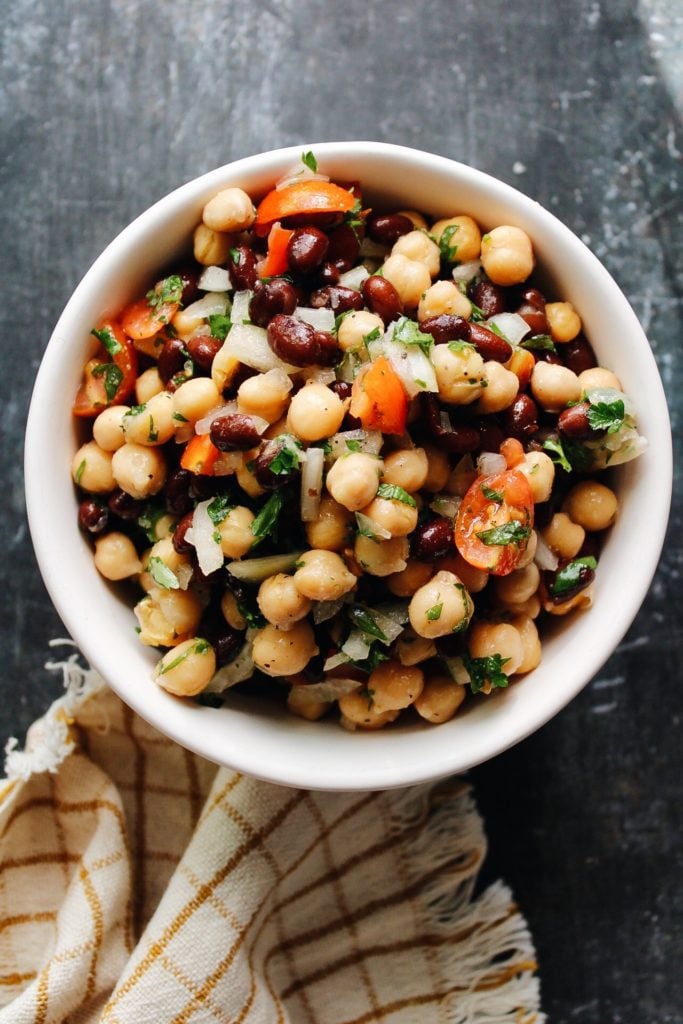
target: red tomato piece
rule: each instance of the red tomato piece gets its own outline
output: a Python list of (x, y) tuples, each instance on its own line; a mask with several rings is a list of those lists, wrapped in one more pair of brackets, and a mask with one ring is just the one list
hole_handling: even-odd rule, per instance
[(455, 527), (455, 541), (458, 551), (469, 564), (498, 576), (507, 575), (516, 569), (526, 549), (534, 518), (533, 494), (526, 476), (518, 469), (508, 469), (501, 473), (477, 478), (466, 493), (457, 515)]
[(96, 355), (87, 362), (84, 368), (83, 378), (75, 399), (72, 411), (75, 416), (86, 418), (96, 417), (107, 406), (125, 403), (134, 390), (137, 373), (137, 356), (132, 343), (116, 320), (105, 320), (93, 332), (100, 342)]
[(281, 227), (280, 223), (276, 222), (271, 228), (268, 238), (268, 251), (266, 257), (258, 266), (258, 274), (261, 279), (278, 276), (286, 272), (288, 268), (287, 257), (287, 243), (294, 232)]
[(258, 206), (254, 226), (255, 233), (260, 236), (265, 236), (275, 222), (292, 216), (328, 214), (344, 214), (354, 207), (356, 200), (352, 193), (331, 182), (312, 180), (306, 180), (289, 185), (279, 190), (276, 189), (267, 194)]
[(184, 279), (178, 275), (173, 275), (160, 281), (141, 299), (126, 307), (121, 314), (121, 325), (128, 336), (134, 340), (138, 341), (150, 338), (170, 323), (180, 307), (184, 288)]
[(365, 430), (379, 430), (384, 433), (402, 435), (405, 431), (408, 406), (407, 394), (400, 379), (385, 356), (381, 356), (356, 377), (353, 383), (350, 410), (350, 414), (360, 419)]

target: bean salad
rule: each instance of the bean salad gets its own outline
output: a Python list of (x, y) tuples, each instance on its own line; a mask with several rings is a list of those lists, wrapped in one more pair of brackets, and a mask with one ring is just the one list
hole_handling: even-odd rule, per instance
[(95, 566), (106, 580), (130, 582), (139, 640), (161, 651), (154, 681), (172, 694), (219, 706), (234, 685), (262, 700), (281, 695), (291, 713), (312, 721), (334, 711), (347, 729), (381, 729), (410, 707), (427, 723), (451, 720), (466, 699), (481, 699), (536, 668), (541, 659), (543, 620), (590, 607), (601, 545), (619, 510), (616, 492), (598, 478), (604, 471), (638, 456), (646, 445), (616, 374), (598, 362), (572, 303), (544, 295), (534, 283), (534, 241), (519, 227), (502, 224), (485, 230), (465, 211), (435, 221), (418, 211), (367, 207), (359, 181), (331, 181), (310, 151), (262, 198), (231, 186), (209, 199), (193, 236), (193, 257), (172, 268), (139, 299), (93, 328), (93, 345), (73, 407), (85, 436), (72, 462), (80, 529), (93, 540)]

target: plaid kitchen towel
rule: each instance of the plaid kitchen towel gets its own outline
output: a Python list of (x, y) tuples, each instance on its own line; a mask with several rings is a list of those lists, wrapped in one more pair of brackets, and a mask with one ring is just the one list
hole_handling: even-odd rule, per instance
[(446, 1024), (542, 1024), (534, 951), (528, 929), (503, 883), (473, 895), (487, 844), (467, 785), (460, 780), (380, 793), (316, 793), (273, 786), (212, 765), (166, 739), (127, 708), (74, 654), (63, 664), (66, 693), (30, 730), (24, 752), (9, 741), (5, 781), (0, 788), (0, 1024), (199, 1024), (370, 1024)]

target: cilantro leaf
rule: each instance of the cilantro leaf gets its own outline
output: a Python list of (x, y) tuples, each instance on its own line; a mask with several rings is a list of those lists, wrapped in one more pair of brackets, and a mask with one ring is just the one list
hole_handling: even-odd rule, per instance
[(514, 543), (518, 544), (527, 539), (531, 532), (531, 526), (522, 524), (519, 520), (512, 520), (502, 525), (494, 527), (490, 529), (478, 532), (475, 534), (486, 546), (502, 546)]
[(598, 402), (590, 405), (587, 411), (587, 417), (589, 424), (593, 430), (606, 430), (608, 434), (617, 433), (623, 424), (625, 415), (625, 406), (623, 400), (619, 399), (612, 402)]
[(266, 619), (260, 612), (257, 607), (250, 605), (247, 600), (244, 598), (236, 601), (238, 611), (245, 619), (248, 627), (257, 629), (264, 628), (266, 624)]
[(301, 154), (301, 162), (315, 174), (318, 170), (318, 162), (312, 151), (306, 151)]
[(439, 619), (441, 615), (443, 605), (444, 604), (440, 603), (435, 605), (428, 609), (426, 613), (426, 617), (428, 621), (434, 621)]
[(508, 686), (508, 677), (503, 670), (503, 666), (511, 659), (503, 658), (499, 653), (488, 657), (478, 658), (471, 658), (466, 655), (463, 656), (463, 663), (470, 677), (470, 687), (472, 693), (480, 692), (488, 681), (492, 688), (504, 688)]
[(268, 469), (274, 476), (288, 475), (299, 467), (301, 460), (297, 451), (285, 443), (283, 443), (276, 455), (268, 465)]
[(484, 496), (487, 500), (499, 503), (504, 502), (504, 494), (501, 492), (494, 489), (490, 488), (485, 484), (481, 484), (480, 488)]
[(557, 455), (553, 461), (568, 473), (574, 470), (581, 472), (589, 470), (593, 462), (593, 456), (592, 452), (579, 443), (567, 439), (559, 440), (547, 439), (543, 445), (544, 449)]
[(150, 308), (156, 310), (165, 304), (170, 303), (177, 303), (181, 302), (184, 286), (181, 276), (176, 275), (172, 275), (156, 284), (154, 288), (147, 292), (145, 297)]
[(123, 380), (123, 372), (115, 363), (106, 363), (97, 365), (91, 373), (96, 377), (103, 376), (105, 393), (109, 403), (112, 402)]
[(414, 498), (404, 489), (398, 485), (386, 484), (380, 484), (377, 491), (377, 496), (389, 500), (396, 500), (411, 507), (416, 508), (417, 504)]
[(367, 334), (363, 336), (363, 343), (367, 344), (380, 338), (380, 331), (379, 327), (376, 327)]
[(80, 485), (83, 474), (86, 468), (87, 463), (87, 459), (82, 459), (77, 468), (75, 475), (75, 481), (77, 485)]
[(216, 525), (220, 525), (235, 506), (226, 495), (220, 495), (215, 497), (207, 507), (207, 512), (212, 522)]
[(367, 699), (367, 704), (368, 710), (372, 710), (371, 709), (374, 703), (374, 695), (376, 691), (366, 686), (362, 688), (358, 691), (359, 695), (360, 695)]
[(148, 442), (152, 443), (157, 441), (159, 437), (159, 432), (157, 428), (155, 428), (153, 416), (149, 415), (149, 421)]
[(378, 643), (373, 643), (370, 648), (368, 655), (365, 659), (350, 662), (354, 667), (369, 674), (382, 662), (388, 660), (389, 656)]
[(461, 340), (455, 340), (448, 342), (448, 349), (456, 354), (468, 350), (476, 350), (476, 346), (472, 342), (468, 342)]
[(163, 506), (157, 507), (150, 505), (138, 516), (137, 520), (138, 526), (144, 530), (149, 541), (153, 543), (159, 539), (156, 533), (156, 527), (158, 520), (167, 512)]
[(282, 491), (275, 491), (267, 501), (253, 521), (251, 525), (251, 529), (252, 533), (256, 539), (255, 545), (275, 531), (280, 513), (284, 504), (284, 496)]
[(507, 341), (508, 340), (503, 332), (500, 328), (496, 323), (489, 320), (486, 324), (486, 328), (499, 337)]
[(357, 453), (362, 451), (362, 444), (360, 440), (351, 439), (346, 441), (346, 446), (349, 452)]
[(476, 323), (485, 321), (487, 318), (487, 316), (483, 309), (479, 307), (475, 304), (471, 302), (472, 309), (471, 316), (471, 320)]
[(355, 626), (365, 634), (373, 637), (386, 644), (389, 642), (387, 637), (377, 624), (371, 613), (366, 609), (360, 606), (354, 605), (349, 607), (348, 612), (349, 617)]
[(520, 342), (520, 347), (530, 351), (545, 351), (556, 352), (557, 350), (551, 336), (544, 334), (537, 334)]
[(597, 566), (597, 561), (592, 555), (579, 558), (574, 559), (556, 573), (555, 578), (549, 589), (552, 597), (558, 597), (574, 589), (586, 575), (586, 570), (594, 571)]
[(404, 316), (396, 322), (393, 334), (393, 340), (407, 345), (417, 345), (428, 357), (434, 342), (432, 335), (421, 332), (417, 323)]
[(122, 347), (110, 329), (106, 327), (101, 329), (92, 329), (91, 334), (97, 338), (111, 357), (112, 357), (122, 350)]
[(346, 214), (344, 218), (344, 223), (346, 224), (357, 234), (356, 229), (363, 226), (364, 221), (362, 215), (362, 204), (359, 198), (355, 198), (354, 205)]
[(225, 314), (211, 314), (208, 319), (211, 336), (221, 341), (225, 340), (231, 326), (231, 321), (229, 315)]
[(208, 641), (202, 638), (197, 638), (194, 643), (183, 652), (167, 664), (163, 664), (159, 671), (159, 675), (163, 675), (175, 668), (187, 659), (192, 653), (201, 654), (205, 654), (212, 648)]
[(176, 575), (163, 561), (159, 556), (153, 556), (149, 558), (148, 566), (148, 570), (156, 583), (164, 589), (180, 589), (180, 584)]
[(441, 257), (445, 262), (450, 263), (455, 262), (458, 245), (450, 245), (453, 235), (458, 232), (460, 225), (456, 224), (452, 224), (447, 226), (441, 234), (438, 243)]

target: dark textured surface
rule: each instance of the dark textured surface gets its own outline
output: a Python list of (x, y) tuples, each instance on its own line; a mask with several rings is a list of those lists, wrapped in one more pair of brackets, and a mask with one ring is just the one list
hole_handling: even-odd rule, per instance
[[(682, 379), (680, 290), (681, 256), (679, 117), (683, 80), (680, 9), (674, 0), (476, 3), (443, 1), (327, 4), (304, 0), (242, 4), (204, 0), (92, 0), (88, 3), (17, 0), (4, 13), (2, 62), (1, 273), (5, 294), (0, 310), (3, 362), (2, 468), (5, 547), (1, 626), (4, 669), (0, 735), (20, 734), (56, 694), (58, 684), (42, 671), (49, 638), (63, 631), (38, 576), (25, 526), (21, 466), (23, 432), (32, 379), (52, 327), (73, 286), (108, 241), (151, 202), (188, 178), (231, 159), (280, 145), (329, 139), (370, 138), (411, 145), (463, 160), (516, 185), (558, 214), (595, 250), (624, 289), (649, 333), (670, 400), (675, 437), (680, 437)], [(515, 749), (472, 773), (492, 843), (486, 876), (506, 878), (528, 918), (538, 947), (545, 1009), (554, 1023), (683, 1022), (682, 776), (681, 731), (681, 489), (677, 485), (672, 523), (660, 570), (636, 624), (595, 681), (557, 719)]]

